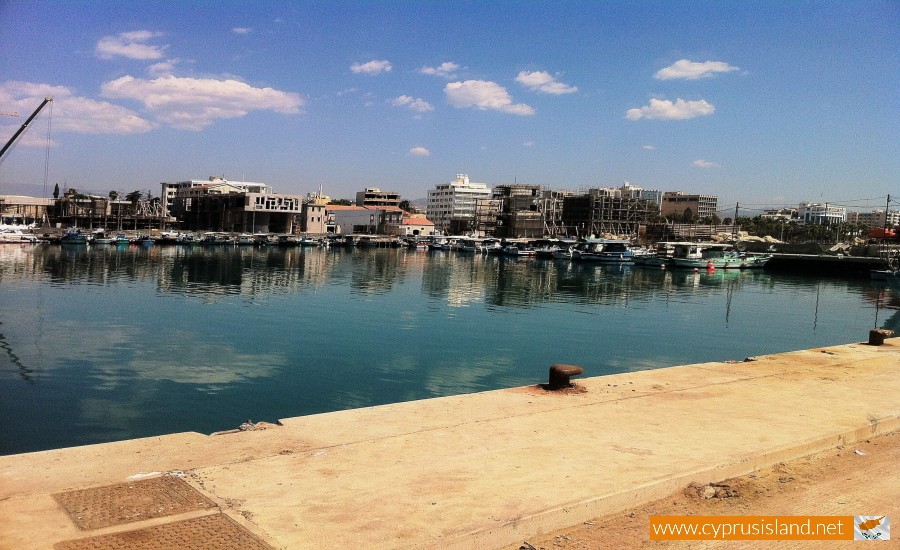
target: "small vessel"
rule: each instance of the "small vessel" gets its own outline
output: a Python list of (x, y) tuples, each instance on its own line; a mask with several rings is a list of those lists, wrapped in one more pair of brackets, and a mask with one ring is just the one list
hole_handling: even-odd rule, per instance
[(572, 252), (572, 259), (576, 261), (585, 261), (611, 263), (631, 263), (635, 253), (631, 250), (629, 241), (625, 240), (607, 239), (589, 239), (576, 246)]
[(241, 234), (237, 236), (236, 243), (239, 245), (251, 245), (251, 246), (255, 244), (256, 240), (254, 236), (249, 234)]
[(114, 243), (118, 246), (127, 246), (131, 243), (127, 236), (123, 233), (118, 233), (114, 239)]
[(502, 247), (500, 239), (494, 238), (486, 238), (481, 241), (481, 252), (484, 254), (500, 254), (502, 251)]
[(700, 269), (755, 269), (762, 268), (772, 256), (768, 255), (752, 255), (734, 251), (732, 245), (711, 243), (677, 243), (671, 263), (673, 267), (679, 268)]
[(60, 244), (67, 245), (86, 245), (88, 241), (87, 235), (82, 234), (80, 230), (76, 228), (73, 228), (68, 230), (60, 239)]
[(38, 241), (37, 237), (31, 233), (27, 233), (19, 229), (7, 228), (0, 231), (0, 244), (17, 244), (28, 243), (33, 244)]
[(480, 240), (473, 238), (462, 238), (457, 241), (457, 250), (461, 252), (472, 253), (480, 252)]
[(528, 241), (507, 241), (507, 244), (502, 249), (502, 254), (506, 256), (525, 257), (533, 257), (536, 253), (535, 249)]

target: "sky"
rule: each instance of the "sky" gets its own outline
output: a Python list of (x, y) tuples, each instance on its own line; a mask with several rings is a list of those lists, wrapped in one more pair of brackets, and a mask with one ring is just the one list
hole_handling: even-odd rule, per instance
[(648, 189), (717, 195), (724, 213), (740, 205), (742, 215), (806, 201), (835, 203), (862, 209), (884, 208), (888, 193), (900, 200), (900, 4), (895, 1), (551, 1), (214, 1), (0, 0), (0, 144), (5, 143), (47, 95), (54, 98), (0, 162), (0, 194), (43, 194), (55, 184), (88, 192), (148, 190), (158, 196), (161, 182), (221, 177), (270, 184), (277, 193), (304, 194), (321, 189), (332, 198), (352, 198), (365, 187), (377, 187), (413, 200), (462, 173), (487, 186), (520, 182), (573, 191), (630, 184)]

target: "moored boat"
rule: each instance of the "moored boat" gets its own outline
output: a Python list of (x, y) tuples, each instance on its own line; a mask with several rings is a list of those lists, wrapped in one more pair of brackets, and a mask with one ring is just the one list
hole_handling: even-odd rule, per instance
[(60, 239), (60, 244), (67, 245), (87, 245), (88, 240), (87, 236), (82, 233), (79, 229), (69, 229)]
[(609, 263), (629, 263), (633, 261), (634, 254), (630, 247), (630, 243), (626, 240), (610, 239), (589, 239), (576, 246), (572, 252), (572, 259), (578, 261), (585, 261)]
[(758, 269), (764, 267), (771, 257), (770, 255), (751, 255), (735, 251), (731, 245), (711, 243), (676, 243), (674, 255), (671, 261), (672, 266), (678, 268), (701, 269)]

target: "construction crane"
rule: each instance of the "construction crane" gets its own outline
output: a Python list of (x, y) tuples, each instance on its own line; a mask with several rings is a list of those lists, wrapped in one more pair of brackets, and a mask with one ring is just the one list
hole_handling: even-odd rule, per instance
[[(54, 99), (46, 96), (42, 102), (19, 129), (0, 150), (0, 161), (2, 161), (3, 157), (19, 136), (27, 129), (29, 125), (44, 107)], [(18, 116), (17, 113), (11, 116)]]

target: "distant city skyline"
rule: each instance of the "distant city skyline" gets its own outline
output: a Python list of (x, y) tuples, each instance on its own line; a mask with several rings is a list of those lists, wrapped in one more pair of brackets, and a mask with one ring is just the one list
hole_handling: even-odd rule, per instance
[(46, 95), (55, 98), (0, 164), (0, 195), (41, 188), (57, 185), (93, 192), (159, 190), (160, 182), (218, 177), (267, 183), (278, 193), (303, 194), (320, 189), (333, 198), (352, 198), (365, 187), (377, 187), (414, 201), (461, 173), (490, 186), (519, 182), (572, 190), (630, 184), (641, 188), (719, 196), (719, 208), (728, 212), (738, 202), (747, 214), (808, 201), (837, 203), (852, 209), (884, 209), (887, 193), (900, 199), (900, 122), (895, 106), (900, 88), (900, 5), (885, 1), (758, 3), (724, 2), (498, 2), (400, 4), (383, 2), (202, 2), (126, 4), (111, 1), (77, 2), (9, 0), (0, 4), (0, 113), (0, 144), (4, 144)]

